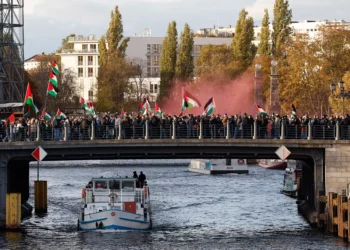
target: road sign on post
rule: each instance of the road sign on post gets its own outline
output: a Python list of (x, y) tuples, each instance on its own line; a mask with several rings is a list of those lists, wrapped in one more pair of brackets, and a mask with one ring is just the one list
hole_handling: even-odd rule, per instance
[(277, 149), (275, 153), (276, 153), (276, 155), (282, 160), (284, 160), (292, 153), (283, 145)]
[(47, 155), (47, 152), (42, 148), (39, 146), (32, 152), (32, 156), (38, 161), (42, 161)]

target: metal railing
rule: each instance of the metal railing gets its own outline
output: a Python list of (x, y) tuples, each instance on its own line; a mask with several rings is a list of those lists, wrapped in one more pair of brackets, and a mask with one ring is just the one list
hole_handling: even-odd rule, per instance
[(119, 125), (98, 125), (94, 123), (90, 126), (63, 126), (58, 128), (52, 127), (42, 127), (41, 125), (22, 127), (16, 127), (12, 125), (9, 127), (4, 126), (0, 127), (0, 142), (35, 141), (57, 141), (80, 140), (104, 140), (139, 139), (283, 139), (328, 140), (350, 140), (350, 125), (341, 125), (338, 123), (335, 125), (290, 125), (280, 124), (266, 127), (257, 125), (257, 123), (244, 125), (242, 124), (238, 125), (230, 122), (226, 124), (203, 124), (202, 120), (199, 123), (191, 124), (174, 120), (172, 123), (151, 124), (149, 121), (145, 122), (132, 124), (123, 122)]

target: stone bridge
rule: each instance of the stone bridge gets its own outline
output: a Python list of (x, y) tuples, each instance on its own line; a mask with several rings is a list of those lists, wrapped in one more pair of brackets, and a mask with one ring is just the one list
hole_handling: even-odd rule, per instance
[(318, 197), (319, 191), (340, 193), (347, 188), (347, 184), (350, 180), (350, 146), (349, 141), (341, 140), (271, 140), (263, 139), (257, 140), (247, 139), (153, 139), (151, 140), (97, 140), (75, 141), (61, 141), (9, 142), (0, 144), (0, 227), (5, 225), (6, 193), (13, 193), (20, 192), (22, 196), (22, 202), (26, 202), (29, 197), (29, 162), (33, 160), (31, 153), (39, 145), (47, 151), (48, 156), (44, 159), (48, 161), (63, 160), (114, 159), (164, 159), (223, 158), (268, 159), (277, 159), (275, 152), (282, 144), (292, 152), (288, 159), (299, 160), (303, 162), (303, 176), (301, 186), (303, 193), (303, 199), (317, 212), (319, 202)]

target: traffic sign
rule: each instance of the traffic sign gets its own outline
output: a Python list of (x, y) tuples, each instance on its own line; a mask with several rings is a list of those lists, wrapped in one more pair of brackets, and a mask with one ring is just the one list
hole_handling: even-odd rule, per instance
[(276, 155), (282, 160), (284, 160), (292, 153), (283, 145), (277, 149), (275, 153), (276, 153)]
[(42, 161), (47, 155), (47, 152), (42, 148), (39, 146), (32, 152), (32, 156), (38, 161)]

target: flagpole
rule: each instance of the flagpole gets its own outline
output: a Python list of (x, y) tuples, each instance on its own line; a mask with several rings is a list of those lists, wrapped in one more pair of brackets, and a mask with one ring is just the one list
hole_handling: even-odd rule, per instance
[[(25, 100), (24, 98), (24, 102), (22, 110), (23, 114), (23, 117), (25, 115), (24, 110), (25, 104)], [(27, 95), (28, 85), (29, 87), (29, 81), (27, 85), (26, 94), (24, 95)], [(26, 96), (25, 97), (26, 99)]]

